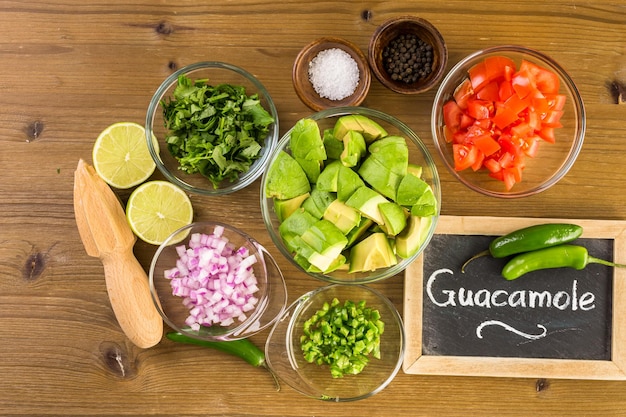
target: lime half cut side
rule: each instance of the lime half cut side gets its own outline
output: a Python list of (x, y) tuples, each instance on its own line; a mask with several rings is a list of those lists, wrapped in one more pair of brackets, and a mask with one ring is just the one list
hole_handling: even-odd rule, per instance
[[(187, 194), (179, 187), (169, 182), (160, 180), (146, 182), (138, 187), (131, 193), (126, 206), (126, 215), (129, 225), (138, 238), (150, 244), (160, 245), (176, 230), (191, 223), (193, 219), (193, 207)], [(186, 236), (182, 235), (176, 237), (181, 240)]]
[[(92, 155), (94, 167), (99, 176), (111, 186), (120, 189), (127, 189), (146, 181), (154, 172), (156, 165), (149, 151), (144, 127), (134, 122), (119, 122), (111, 125), (102, 131), (94, 143)], [(154, 149), (159, 149), (157, 139), (153, 136)]]

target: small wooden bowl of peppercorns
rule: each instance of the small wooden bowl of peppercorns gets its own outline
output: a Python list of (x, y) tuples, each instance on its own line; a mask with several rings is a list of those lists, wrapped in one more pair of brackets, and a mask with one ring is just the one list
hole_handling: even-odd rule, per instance
[(431, 23), (422, 18), (414, 16), (402, 16), (389, 19), (378, 27), (372, 36), (369, 46), (369, 61), (372, 71), (378, 80), (386, 87), (395, 92), (403, 94), (416, 94), (424, 92), (430, 89), (442, 79), (446, 67), (448, 55), (446, 44), (442, 35)]

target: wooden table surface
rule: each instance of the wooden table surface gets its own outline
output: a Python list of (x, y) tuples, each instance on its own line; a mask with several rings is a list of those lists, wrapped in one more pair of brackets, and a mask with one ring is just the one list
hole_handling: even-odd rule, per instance
[[(389, 416), (522, 415), (549, 416), (626, 416), (626, 382), (405, 375), (402, 371), (384, 391), (369, 399), (351, 403), (328, 403), (306, 398), (286, 386), (277, 393), (268, 374), (224, 353), (162, 341), (158, 346), (143, 351), (131, 344), (120, 330), (108, 301), (101, 262), (85, 254), (76, 227), (72, 202), (73, 172), (80, 157), (91, 161), (91, 148), (100, 131), (115, 121), (144, 121), (147, 105), (158, 84), (175, 69), (201, 60), (219, 60), (242, 66), (256, 75), (272, 94), (280, 116), (281, 133), (311, 111), (300, 102), (291, 85), (291, 66), (300, 48), (319, 36), (334, 35), (353, 41), (365, 51), (375, 27), (391, 16), (414, 14), (434, 22), (448, 43), (450, 67), (468, 53), (489, 46), (512, 43), (533, 47), (551, 55), (567, 69), (579, 88), (587, 108), (587, 132), (583, 151), (569, 174), (551, 189), (535, 197), (506, 201), (479, 196), (453, 180), (437, 156), (443, 192), (442, 214), (469, 215), (626, 219), (626, 168), (626, 105), (617, 105), (626, 83), (626, 1), (617, 1), (341, 1), (146, 1), (4, 1), (0, 1), (0, 168), (0, 416), (120, 416), (124, 415), (215, 416), (324, 416), (355, 415)], [(275, 255), (287, 278), (290, 301), (319, 285), (282, 258), (264, 229), (258, 202), (259, 181), (240, 193), (220, 198), (192, 197), (197, 220), (223, 219), (253, 235)], [(416, 96), (403, 96), (388, 91), (375, 80), (363, 105), (392, 114), (413, 127), (434, 154), (428, 119), (435, 90)], [(402, 310), (403, 282), (401, 275), (376, 285)], [(146, 269), (156, 248), (139, 242), (134, 250)], [(263, 345), (266, 332), (252, 338)]]

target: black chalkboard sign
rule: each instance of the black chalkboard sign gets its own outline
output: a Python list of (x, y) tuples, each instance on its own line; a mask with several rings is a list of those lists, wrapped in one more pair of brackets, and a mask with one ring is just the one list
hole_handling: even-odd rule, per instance
[[(486, 356), (587, 359), (610, 360), (610, 345), (613, 268), (595, 264), (581, 271), (566, 269), (537, 271), (513, 281), (504, 280), (499, 273), (507, 260), (488, 257), (479, 258), (468, 265), (464, 274), (460, 266), (475, 253), (477, 248), (486, 248), (493, 237), (479, 236), (435, 235), (424, 255), (424, 275), (426, 279), (423, 297), (423, 353), (430, 355)], [(606, 239), (580, 239), (574, 243), (584, 245), (592, 253), (609, 260), (613, 258), (613, 241)], [(591, 340), (595, 343), (580, 343)]]
[(591, 255), (611, 261), (625, 255), (619, 251), (626, 228), (625, 223), (583, 220), (453, 217), (441, 216), (436, 231), (424, 253), (407, 271), (405, 282), (405, 323), (409, 340), (404, 369), (407, 373), (525, 376), (626, 379), (621, 364), (622, 348), (615, 343), (624, 336), (624, 323), (620, 297), (622, 286), (615, 277), (625, 272), (604, 265), (590, 264), (582, 271), (566, 268), (533, 272), (513, 281), (506, 281), (499, 273), (508, 259), (478, 258), (468, 265), (463, 273), (460, 268), (466, 260), (487, 247), (494, 237), (533, 224), (551, 222), (570, 222), (581, 224), (586, 232), (574, 243), (584, 245)]

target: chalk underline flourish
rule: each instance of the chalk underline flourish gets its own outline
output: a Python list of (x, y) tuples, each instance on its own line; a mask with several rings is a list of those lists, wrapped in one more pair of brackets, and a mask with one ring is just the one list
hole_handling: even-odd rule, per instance
[(537, 324), (537, 327), (543, 331), (539, 334), (535, 335), (523, 332), (501, 321), (497, 320), (489, 320), (480, 324), (476, 329), (476, 334), (479, 339), (483, 339), (482, 331), (484, 327), (491, 326), (500, 326), (509, 331), (530, 340), (536, 340), (545, 337), (547, 334), (547, 328), (541, 324)]

